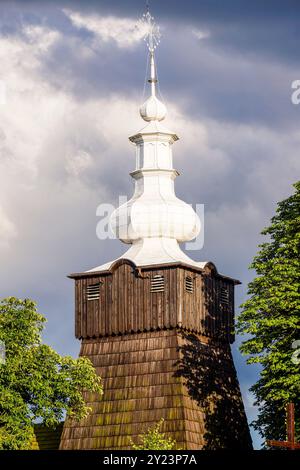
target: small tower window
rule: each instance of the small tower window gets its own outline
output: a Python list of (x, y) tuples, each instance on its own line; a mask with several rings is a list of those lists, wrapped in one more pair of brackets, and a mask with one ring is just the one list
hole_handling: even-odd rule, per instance
[(161, 275), (156, 275), (152, 278), (151, 279), (151, 292), (163, 292), (164, 290), (164, 277)]
[(221, 287), (220, 290), (220, 303), (223, 305), (229, 305), (229, 291), (228, 287)]
[(193, 293), (194, 287), (194, 282), (192, 278), (192, 277), (189, 276), (185, 278), (185, 290), (190, 293)]
[(87, 300), (90, 301), (94, 300), (98, 300), (100, 296), (100, 283), (94, 283), (96, 284), (88, 285), (87, 288)]

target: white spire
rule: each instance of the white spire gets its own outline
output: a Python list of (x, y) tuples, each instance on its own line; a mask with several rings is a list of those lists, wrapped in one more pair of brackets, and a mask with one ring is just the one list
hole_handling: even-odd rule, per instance
[(160, 41), (161, 36), (159, 26), (155, 23), (154, 19), (151, 15), (149, 10), (149, 6), (147, 4), (147, 12), (143, 16), (141, 22), (144, 24), (146, 32), (144, 39), (146, 41), (150, 56), (150, 79), (147, 81), (151, 83), (151, 95), (154, 96), (156, 95), (156, 85), (157, 81), (156, 74), (155, 62), (154, 53), (156, 48)]
[[(178, 138), (176, 134), (165, 127), (159, 122), (165, 118), (166, 112), (165, 105), (156, 97), (156, 73), (154, 52), (160, 37), (159, 29), (148, 10), (142, 20), (146, 27), (145, 37), (150, 55), (150, 72), (151, 95), (140, 108), (140, 114), (147, 124), (143, 129), (128, 139), (136, 145), (136, 167), (131, 176), (135, 182), (135, 190), (132, 198), (126, 203), (114, 211), (111, 217), (111, 227), (117, 237), (125, 243), (132, 245), (129, 250), (120, 257), (130, 259), (138, 266), (176, 262), (182, 262), (199, 267), (202, 263), (195, 262), (191, 259), (180, 249), (179, 242), (189, 241), (196, 237), (200, 230), (200, 221), (192, 207), (176, 197), (174, 189), (174, 181), (178, 173), (173, 167), (172, 145)], [(112, 262), (93, 269), (93, 271), (109, 268)]]
[(148, 48), (150, 57), (150, 77), (148, 81), (151, 85), (151, 95), (146, 101), (140, 108), (140, 114), (142, 118), (146, 121), (160, 121), (164, 119), (166, 115), (166, 108), (164, 104), (156, 97), (156, 87), (157, 81), (155, 61), (155, 50), (160, 41), (161, 34), (158, 26), (151, 15), (147, 7), (147, 12), (143, 16), (141, 22), (146, 31), (145, 34), (144, 39), (147, 43)]

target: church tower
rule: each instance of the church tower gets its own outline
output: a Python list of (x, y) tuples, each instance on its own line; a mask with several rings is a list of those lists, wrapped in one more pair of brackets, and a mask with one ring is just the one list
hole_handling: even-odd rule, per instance
[(62, 436), (60, 449), (102, 449), (111, 450), (130, 449), (130, 440), (137, 441), (139, 435), (163, 418), (162, 431), (177, 441), (177, 449), (251, 449), (251, 440), (230, 347), (234, 339), (234, 287), (239, 281), (220, 274), (212, 262), (195, 262), (181, 250), (179, 243), (191, 240), (196, 237), (201, 228), (200, 220), (192, 207), (175, 196), (174, 182), (178, 173), (173, 166), (172, 146), (178, 139), (177, 134), (162, 124), (166, 116), (166, 107), (157, 97), (157, 79), (155, 61), (155, 49), (159, 39), (159, 30), (148, 10), (143, 18), (150, 59), (150, 96), (140, 108), (140, 114), (146, 125), (129, 139), (136, 147), (136, 166), (131, 175), (135, 183), (135, 190), (132, 198), (112, 214), (111, 225), (117, 237), (130, 246), (124, 255), (117, 259), (82, 273), (75, 273), (70, 276), (75, 282), (75, 323), (76, 337), (81, 340), (81, 356), (89, 357), (103, 381), (104, 393), (103, 398), (89, 393), (84, 396), (92, 411), (81, 423), (67, 418)]

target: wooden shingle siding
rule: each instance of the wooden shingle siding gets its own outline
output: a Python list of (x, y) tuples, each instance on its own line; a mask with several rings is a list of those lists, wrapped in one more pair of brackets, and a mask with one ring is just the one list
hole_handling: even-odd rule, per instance
[[(92, 410), (88, 416), (79, 422), (70, 419), (66, 420), (60, 445), (60, 449), (94, 449), (125, 450), (131, 448), (130, 440), (137, 441), (139, 435), (164, 418), (162, 432), (176, 441), (176, 449), (202, 449), (205, 445), (207, 411), (185, 385), (185, 378), (177, 373), (183, 361), (182, 347), (189, 344), (179, 329), (174, 329), (87, 340), (83, 340), (80, 355), (90, 358), (103, 382), (104, 394), (101, 398), (94, 393), (86, 393), (84, 397), (87, 404)], [(222, 359), (222, 368), (230, 379), (230, 386), (233, 392), (230, 406), (243, 408), (229, 346), (223, 343), (215, 343), (207, 337), (198, 335), (195, 339), (216, 356)], [(247, 422), (242, 410), (238, 422), (228, 423), (227, 433), (238, 428), (243, 434), (242, 439), (237, 432), (236, 448), (249, 448), (251, 442), (246, 434)], [(205, 369), (205, 357), (200, 354), (197, 358), (197, 367), (201, 375)], [(218, 403), (218, 394), (212, 389), (211, 407)], [(222, 427), (221, 434), (225, 434)]]
[[(204, 273), (190, 269), (179, 267), (164, 267), (142, 270), (138, 273), (131, 264), (124, 262), (111, 273), (83, 277), (76, 279), (76, 297), (75, 301), (76, 313), (75, 329), (77, 338), (91, 338), (180, 327), (213, 338), (220, 338), (226, 341), (232, 341), (233, 319), (234, 315), (233, 308), (234, 282), (211, 273)], [(100, 283), (99, 299), (88, 301), (88, 286)], [(153, 291), (152, 281), (157, 276), (163, 277), (163, 290)], [(228, 305), (220, 304), (220, 289), (224, 288), (228, 289), (229, 297)], [(192, 279), (193, 287), (193, 292), (187, 292), (186, 287), (186, 278)]]
[[(109, 271), (72, 275), (76, 283), (75, 305), (76, 311), (75, 329), (77, 338), (82, 340), (81, 355), (89, 358), (103, 381), (104, 395), (100, 397), (92, 393), (84, 393), (85, 400), (92, 410), (88, 417), (79, 422), (69, 419), (65, 422), (60, 449), (100, 449), (119, 450), (130, 449), (130, 440), (137, 441), (139, 435), (164, 417), (162, 431), (175, 440), (178, 449), (251, 448), (251, 441), (229, 344), (234, 340), (233, 330), (234, 320), (234, 286), (238, 281), (219, 275), (212, 264), (200, 269), (185, 265), (158, 265), (138, 269), (130, 260), (118, 260)], [(100, 284), (99, 299), (88, 300), (88, 286)], [(164, 280), (158, 285), (152, 282), (155, 275)], [(222, 289), (228, 290), (228, 299), (224, 297)], [(193, 289), (187, 289), (186, 278)]]
[(34, 435), (30, 445), (31, 450), (59, 450), (60, 441), (64, 423), (61, 423), (54, 428), (48, 427), (42, 424), (38, 424), (34, 425)]
[[(92, 394), (86, 394), (85, 399), (88, 405), (92, 407), (92, 413), (79, 423), (72, 420), (66, 420), (61, 442), (61, 449), (130, 449), (130, 439), (137, 441), (140, 434), (164, 417), (163, 430), (169, 436), (176, 440), (178, 448), (183, 449), (198, 447), (203, 444), (203, 412), (199, 409), (194, 410), (194, 426), (187, 424), (184, 418), (184, 397), (182, 380), (175, 376), (176, 363), (179, 358), (178, 343), (178, 333), (174, 330), (168, 330), (91, 340), (82, 342), (81, 355), (91, 358), (97, 372), (103, 379), (104, 394), (102, 398)], [(187, 442), (186, 432), (191, 432), (191, 440)]]

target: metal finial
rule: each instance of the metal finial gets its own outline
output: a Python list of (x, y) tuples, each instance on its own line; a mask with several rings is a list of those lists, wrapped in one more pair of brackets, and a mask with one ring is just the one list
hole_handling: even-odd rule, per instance
[(156, 82), (157, 84), (155, 61), (154, 52), (156, 48), (160, 41), (161, 36), (159, 26), (155, 23), (154, 19), (151, 15), (149, 9), (149, 2), (147, 2), (146, 7), (146, 13), (143, 14), (137, 25), (143, 33), (143, 38), (147, 45), (149, 51), (150, 59), (150, 78), (148, 81), (151, 85), (151, 95), (155, 97), (156, 93)]
[(146, 13), (143, 14), (141, 21), (143, 25), (145, 31), (144, 40), (146, 41), (148, 48), (151, 53), (153, 53), (160, 41), (161, 35), (159, 27), (155, 22), (153, 17), (151, 15), (149, 9), (149, 5), (147, 2), (147, 9)]

